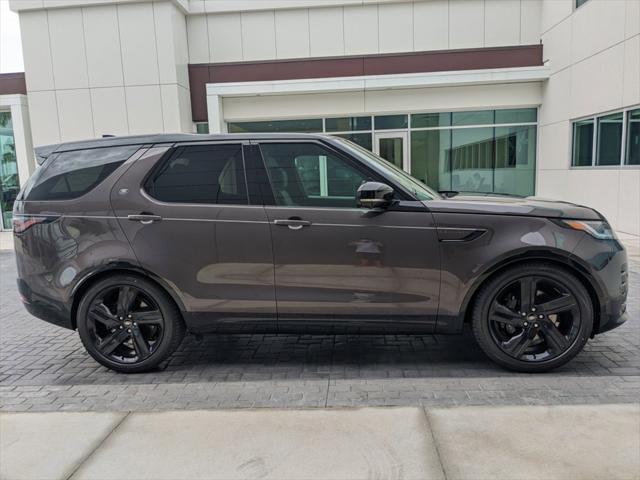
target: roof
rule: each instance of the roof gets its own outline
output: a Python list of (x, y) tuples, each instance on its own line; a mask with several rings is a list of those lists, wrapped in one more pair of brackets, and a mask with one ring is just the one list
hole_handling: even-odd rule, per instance
[(162, 144), (182, 142), (198, 142), (232, 140), (287, 139), (323, 139), (330, 138), (330, 135), (303, 133), (258, 133), (224, 134), (211, 135), (179, 133), (175, 134), (158, 134), (127, 136), (118, 136), (55, 144), (38, 147), (35, 150), (39, 163), (55, 152), (59, 152), (106, 147), (151, 144)]

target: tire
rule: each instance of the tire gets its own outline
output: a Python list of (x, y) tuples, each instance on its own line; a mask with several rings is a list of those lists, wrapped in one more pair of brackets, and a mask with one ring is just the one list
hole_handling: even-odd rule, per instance
[(77, 326), (80, 338), (87, 351), (97, 362), (110, 369), (124, 373), (146, 372), (154, 369), (177, 349), (184, 337), (186, 328), (179, 310), (168, 294), (154, 283), (139, 276), (127, 274), (115, 274), (97, 282), (86, 291), (80, 301), (76, 316)]
[[(472, 318), (473, 331), (477, 342), (486, 355), (496, 363), (510, 370), (527, 373), (535, 373), (549, 371), (567, 363), (582, 350), (592, 332), (594, 313), (592, 301), (586, 289), (578, 278), (561, 267), (547, 263), (527, 263), (512, 267), (490, 278), (480, 289), (473, 305)], [(557, 312), (552, 314), (555, 305)]]

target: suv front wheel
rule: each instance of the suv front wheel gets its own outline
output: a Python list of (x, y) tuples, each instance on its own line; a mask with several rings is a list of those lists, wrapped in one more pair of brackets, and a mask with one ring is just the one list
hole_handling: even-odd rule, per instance
[(473, 307), (473, 331), (479, 346), (493, 360), (506, 368), (522, 372), (541, 372), (550, 370), (565, 364), (582, 350), (592, 331), (594, 312), (589, 294), (579, 279), (567, 271), (552, 264), (540, 263), (529, 263), (507, 269), (490, 280), (481, 289)]
[(81, 300), (77, 312), (77, 325), (81, 340), (90, 355), (101, 364), (113, 370), (126, 373), (143, 372), (151, 370), (172, 354), (180, 344), (185, 334), (185, 326), (180, 313), (170, 297), (154, 283), (134, 275), (118, 274), (99, 281), (88, 289)]

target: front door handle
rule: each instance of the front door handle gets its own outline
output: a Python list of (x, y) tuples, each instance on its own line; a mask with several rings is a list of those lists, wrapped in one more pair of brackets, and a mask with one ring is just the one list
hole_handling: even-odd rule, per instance
[(133, 215), (129, 215), (128, 214), (127, 219), (131, 221), (138, 221), (143, 224), (150, 224), (154, 222), (154, 221), (158, 221), (162, 220), (162, 217), (157, 215), (152, 214), (148, 214), (142, 213), (144, 214)]
[(311, 222), (295, 218), (289, 219), (282, 219), (274, 220), (274, 224), (280, 226), (288, 226), (292, 230), (297, 230), (301, 229), (306, 226), (310, 226), (312, 224)]

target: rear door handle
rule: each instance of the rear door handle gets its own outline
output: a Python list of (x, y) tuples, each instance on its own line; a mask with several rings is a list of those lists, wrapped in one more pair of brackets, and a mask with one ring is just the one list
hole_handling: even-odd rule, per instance
[(128, 214), (127, 219), (131, 221), (138, 221), (143, 224), (150, 224), (154, 222), (154, 221), (158, 221), (162, 220), (162, 217), (157, 215), (149, 214), (139, 214), (137, 215), (129, 215)]
[(297, 230), (301, 229), (306, 226), (311, 226), (312, 222), (299, 219), (277, 219), (279, 220), (274, 220), (274, 224), (280, 226), (288, 226), (292, 230)]

